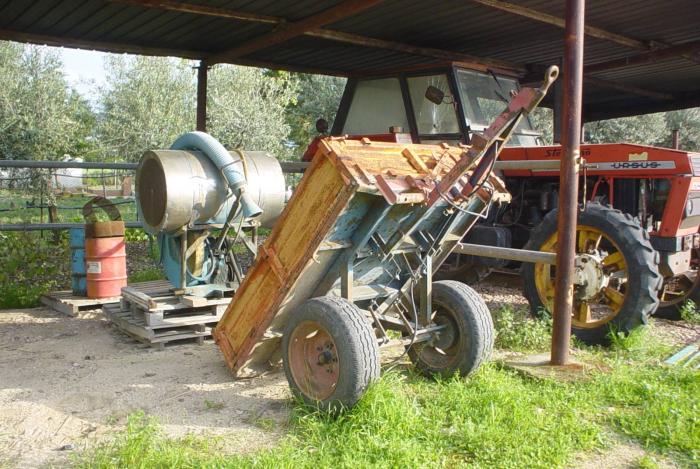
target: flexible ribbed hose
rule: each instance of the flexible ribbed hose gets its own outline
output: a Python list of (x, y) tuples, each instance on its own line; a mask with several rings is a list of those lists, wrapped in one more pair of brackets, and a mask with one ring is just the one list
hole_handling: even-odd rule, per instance
[(219, 170), (221, 170), (231, 190), (235, 192), (240, 199), (244, 218), (251, 218), (261, 214), (262, 210), (246, 192), (246, 179), (244, 174), (234, 166), (236, 163), (226, 148), (212, 136), (204, 132), (198, 131), (194, 131), (183, 134), (171, 145), (171, 149), (176, 150), (193, 150), (200, 151), (206, 155)]

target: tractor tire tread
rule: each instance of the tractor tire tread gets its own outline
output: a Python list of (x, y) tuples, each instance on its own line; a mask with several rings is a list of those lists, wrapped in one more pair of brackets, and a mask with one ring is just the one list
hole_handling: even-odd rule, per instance
[[(628, 266), (628, 273), (635, 269), (635, 277), (643, 280), (632, 295), (627, 296), (620, 312), (611, 322), (620, 332), (627, 333), (639, 325), (646, 324), (650, 315), (654, 313), (659, 304), (658, 291), (664, 281), (658, 270), (659, 256), (657, 251), (651, 246), (648, 234), (632, 216), (610, 206), (597, 203), (588, 203), (584, 212), (579, 213), (579, 217), (602, 220), (610, 227), (610, 232), (605, 234), (616, 241), (621, 250), (629, 251), (625, 259)], [(553, 210), (548, 213), (540, 224), (533, 230), (525, 248), (536, 250), (556, 231), (558, 210)], [(534, 284), (534, 265), (523, 264), (522, 271), (524, 279), (524, 293), (530, 304), (532, 314), (537, 315), (543, 306)], [(573, 333), (586, 343), (600, 344), (608, 342), (608, 324), (594, 329), (573, 328)], [(600, 231), (606, 231), (599, 226)], [(624, 243), (627, 247), (623, 248)]]

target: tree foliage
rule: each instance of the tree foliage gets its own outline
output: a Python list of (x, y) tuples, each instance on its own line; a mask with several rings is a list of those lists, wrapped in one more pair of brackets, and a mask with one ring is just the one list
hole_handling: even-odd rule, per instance
[(298, 82), (298, 93), (295, 101), (288, 108), (286, 118), (291, 130), (289, 139), (297, 147), (299, 152), (303, 152), (308, 144), (317, 134), (315, 123), (317, 119), (322, 118), (328, 121), (330, 129), (335, 119), (336, 113), (346, 82), (345, 78), (320, 75), (313, 75), (297, 73), (295, 77)]
[(100, 90), (99, 98), (102, 109), (99, 117), (98, 132), (100, 143), (107, 155), (129, 161), (138, 161), (145, 150), (168, 147), (181, 134), (194, 128), (195, 124), (195, 88), (194, 73), (187, 61), (163, 58), (119, 56), (110, 56), (106, 61), (107, 78), (105, 86)]
[(593, 122), (585, 125), (585, 141), (589, 143), (611, 143), (624, 142), (651, 145), (658, 145), (665, 141), (670, 132), (666, 127), (666, 122), (663, 113), (651, 114)]
[(228, 148), (237, 148), (268, 151), (279, 158), (287, 160), (290, 156), (290, 148), (286, 145), (291, 128), (284, 118), (287, 108), (294, 102), (297, 92), (296, 83), (288, 73), (267, 74), (264, 69), (227, 65), (218, 65), (210, 71), (208, 87), (208, 131)]
[(61, 70), (61, 61), (55, 52), (43, 47), (27, 46), (6, 42), (0, 42), (0, 159), (61, 160), (65, 154), (80, 155), (90, 147), (90, 138), (94, 121), (86, 101), (76, 92), (69, 87)]

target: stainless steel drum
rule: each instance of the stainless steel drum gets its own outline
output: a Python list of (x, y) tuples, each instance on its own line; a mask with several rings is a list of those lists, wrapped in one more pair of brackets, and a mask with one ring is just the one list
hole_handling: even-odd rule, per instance
[[(136, 194), (140, 216), (146, 230), (154, 234), (161, 232), (171, 233), (186, 225), (223, 224), (236, 198), (228, 189), (227, 183), (222, 174), (203, 152), (185, 150), (155, 150), (144, 153), (136, 172)], [(247, 179), (247, 192), (264, 211), (257, 219), (265, 227), (271, 227), (282, 211), (287, 198), (284, 175), (277, 159), (264, 152), (248, 151), (230, 152), (234, 162)]]

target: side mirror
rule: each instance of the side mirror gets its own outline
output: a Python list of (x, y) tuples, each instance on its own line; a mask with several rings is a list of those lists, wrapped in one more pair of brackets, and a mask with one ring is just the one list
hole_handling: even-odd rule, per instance
[(329, 126), (328, 122), (324, 119), (323, 118), (319, 118), (315, 123), (315, 127), (318, 133), (323, 134), (327, 133), (328, 131)]
[(425, 94), (425, 98), (434, 104), (439, 105), (443, 103), (445, 97), (445, 93), (437, 87), (431, 85), (427, 87)]

